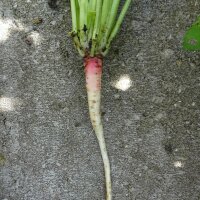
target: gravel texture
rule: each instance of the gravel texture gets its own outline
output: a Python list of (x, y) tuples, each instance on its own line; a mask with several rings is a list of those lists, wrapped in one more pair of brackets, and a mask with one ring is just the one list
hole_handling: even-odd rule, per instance
[[(103, 200), (105, 195), (104, 174), (99, 148), (89, 120), (82, 60), (74, 48), (68, 33), (71, 29), (71, 22), (69, 1), (27, 0), (0, 0), (0, 200)], [(114, 200), (200, 200), (200, 195), (200, 66), (200, 52), (186, 52), (182, 50), (182, 40), (184, 33), (200, 12), (200, 4), (198, 0), (135, 0), (128, 13), (121, 30), (113, 44), (109, 54), (104, 61), (103, 89), (102, 94), (102, 113), (108, 150), (111, 162)], [(122, 89), (124, 82), (127, 87)]]

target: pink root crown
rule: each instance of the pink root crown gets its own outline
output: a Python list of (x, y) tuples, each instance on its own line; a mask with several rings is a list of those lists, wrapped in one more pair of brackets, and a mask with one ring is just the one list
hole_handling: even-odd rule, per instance
[(97, 57), (86, 57), (84, 63), (85, 67), (86, 85), (88, 91), (94, 91), (92, 92), (100, 91), (101, 87), (101, 83), (102, 67), (102, 59)]
[(101, 74), (102, 72), (102, 59), (98, 57), (86, 57), (84, 60), (85, 71), (86, 75), (88, 73), (94, 73)]

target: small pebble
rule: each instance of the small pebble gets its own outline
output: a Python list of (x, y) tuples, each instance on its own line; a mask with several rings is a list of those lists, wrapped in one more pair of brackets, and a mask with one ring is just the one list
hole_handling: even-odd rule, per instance
[(136, 56), (139, 61), (143, 61), (145, 56), (144, 53), (141, 52), (136, 55)]
[(180, 87), (178, 90), (179, 95), (182, 91), (182, 89)]
[(155, 121), (156, 119), (158, 121), (164, 117), (165, 117), (165, 114), (162, 113), (158, 113), (155, 117)]
[(47, 166), (44, 164), (43, 163), (42, 168), (45, 168)]
[(125, 120), (125, 124), (128, 128), (129, 127), (132, 125), (133, 121), (129, 119)]
[(31, 36), (27, 36), (24, 41), (25, 41), (26, 44), (30, 46), (33, 44), (33, 38), (32, 40)]
[(189, 63), (190, 66), (194, 68), (195, 66), (195, 64), (193, 63)]
[(54, 20), (55, 21), (51, 21), (50, 24), (54, 26), (55, 24), (56, 26), (56, 21)]
[(114, 94), (114, 98), (118, 100), (119, 98), (120, 100), (120, 95), (118, 94)]
[(174, 55), (174, 51), (171, 49), (166, 49), (161, 53), (162, 57), (167, 59), (173, 56)]
[(163, 102), (164, 101), (164, 97), (160, 96), (154, 96), (152, 99), (153, 102), (158, 104)]
[(134, 114), (133, 116), (133, 120), (137, 121), (140, 120), (141, 116), (137, 114)]
[(71, 76), (73, 72), (72, 68), (70, 71), (69, 69), (68, 76)]
[(58, 17), (59, 20), (63, 20), (64, 16), (63, 14), (60, 14)]
[(19, 6), (15, 3), (13, 7), (16, 8)]

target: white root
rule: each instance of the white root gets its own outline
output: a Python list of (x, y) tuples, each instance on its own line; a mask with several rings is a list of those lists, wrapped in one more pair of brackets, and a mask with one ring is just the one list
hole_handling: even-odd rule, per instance
[(109, 160), (107, 151), (106, 146), (101, 119), (100, 108), (100, 91), (93, 92), (89, 91), (88, 92), (88, 96), (89, 110), (91, 122), (98, 140), (104, 165), (105, 176), (106, 182), (106, 200), (111, 200), (112, 198), (111, 180), (110, 169), (110, 162)]
[(111, 178), (110, 171), (110, 164), (107, 152), (106, 147), (101, 119), (100, 107), (101, 95), (101, 85), (102, 65), (102, 59), (97, 57), (93, 57), (93, 58), (90, 57), (85, 59), (85, 67), (86, 83), (88, 98), (89, 110), (91, 122), (97, 137), (100, 148), (103, 161), (104, 165), (105, 176), (106, 182), (106, 200), (111, 200), (112, 198)]

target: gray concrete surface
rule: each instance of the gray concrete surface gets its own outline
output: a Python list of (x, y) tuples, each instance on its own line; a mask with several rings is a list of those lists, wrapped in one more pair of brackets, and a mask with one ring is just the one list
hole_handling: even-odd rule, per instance
[[(107, 144), (112, 167), (113, 195), (113, 200), (200, 200), (200, 145), (199, 141), (200, 125), (200, 53), (196, 52), (186, 52), (181, 49), (181, 42), (184, 32), (200, 13), (200, 4), (198, 0), (135, 0), (128, 14), (120, 32), (104, 62), (104, 67), (102, 101), (102, 110)], [(0, 142), (1, 146), (0, 155), (0, 200), (103, 200), (105, 196), (103, 166), (96, 139), (88, 117), (87, 103), (82, 62), (67, 34), (70, 30), (71, 22), (69, 5), (68, 1), (58, 1), (56, 9), (50, 8), (46, 0), (0, 0)], [(124, 75), (129, 76), (132, 82), (131, 87), (124, 91), (115, 88), (116, 82)]]

